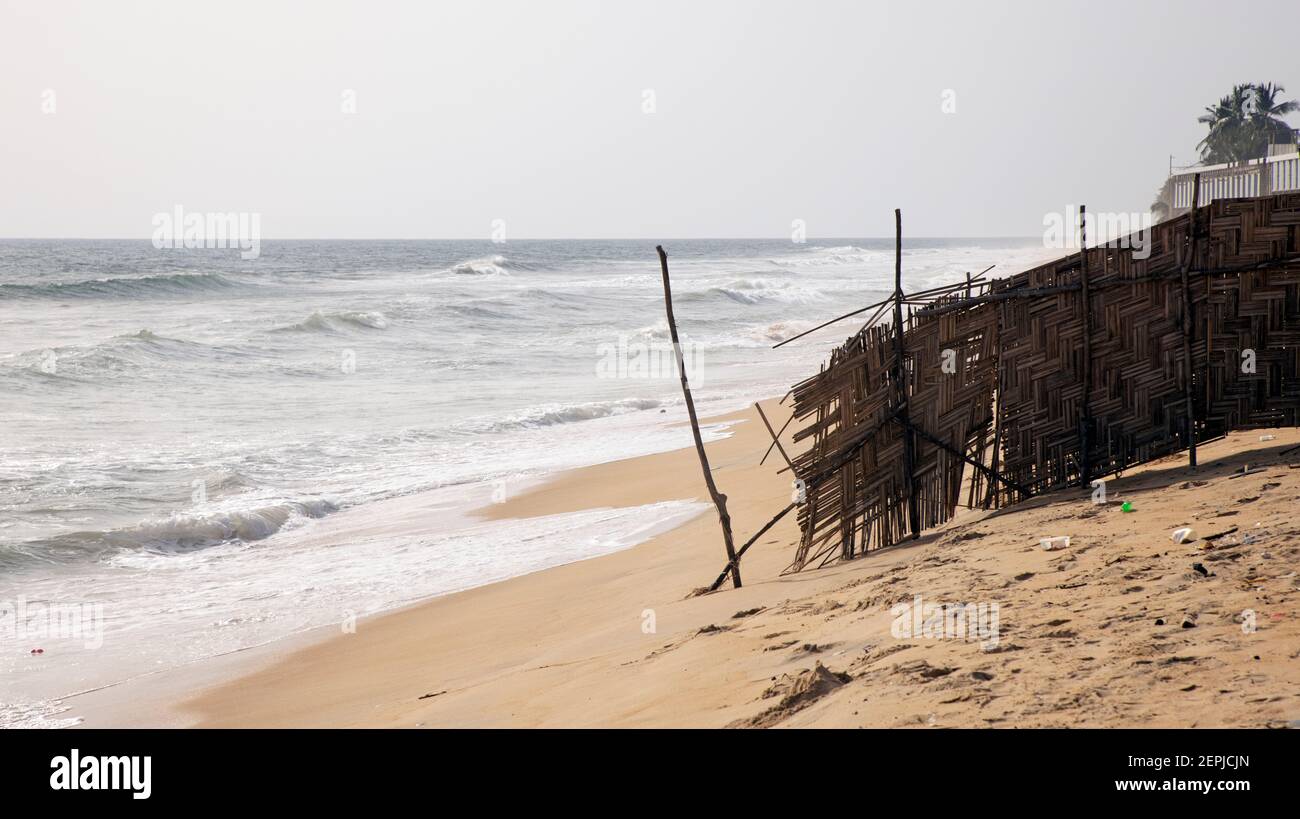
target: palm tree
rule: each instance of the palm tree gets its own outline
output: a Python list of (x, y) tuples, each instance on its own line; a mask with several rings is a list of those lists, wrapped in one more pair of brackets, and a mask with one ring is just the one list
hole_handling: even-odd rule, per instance
[(1202, 161), (1207, 164), (1239, 162), (1266, 156), (1271, 144), (1294, 144), (1295, 133), (1282, 117), (1300, 110), (1300, 105), (1295, 101), (1280, 101), (1280, 96), (1286, 91), (1282, 86), (1271, 83), (1258, 84), (1238, 84), (1214, 106), (1209, 106), (1197, 121), (1208, 126), (1209, 132), (1198, 145)]
[(1208, 126), (1209, 132), (1199, 145), (1202, 161), (1209, 165), (1238, 161), (1249, 157), (1250, 110), (1252, 99), (1252, 87), (1248, 84), (1238, 84), (1233, 87), (1231, 93), (1221, 98), (1217, 104), (1206, 108), (1206, 113), (1199, 117), (1198, 121)]
[(1259, 136), (1263, 142), (1265, 154), (1269, 144), (1295, 144), (1295, 131), (1281, 118), (1300, 110), (1300, 103), (1294, 100), (1280, 102), (1279, 98), (1285, 91), (1284, 87), (1270, 83), (1263, 83), (1254, 86), (1254, 105), (1251, 117), (1252, 128)]

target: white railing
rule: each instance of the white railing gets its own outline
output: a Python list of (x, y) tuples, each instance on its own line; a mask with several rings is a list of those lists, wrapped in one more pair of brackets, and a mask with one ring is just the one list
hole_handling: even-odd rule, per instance
[(1282, 154), (1238, 164), (1222, 164), (1191, 169), (1172, 175), (1172, 206), (1176, 209), (1191, 208), (1193, 179), (1200, 173), (1201, 181), (1199, 202), (1202, 206), (1220, 198), (1244, 198), (1300, 190), (1300, 155), (1293, 149), (1290, 153)]

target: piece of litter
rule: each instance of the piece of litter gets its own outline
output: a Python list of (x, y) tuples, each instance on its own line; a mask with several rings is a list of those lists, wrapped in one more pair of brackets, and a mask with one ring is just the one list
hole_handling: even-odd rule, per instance
[(1196, 539), (1194, 530), (1190, 527), (1183, 527), (1173, 531), (1170, 538), (1176, 543), (1185, 543)]
[(1210, 542), (1226, 536), (1235, 532), (1238, 530), (1238, 526), (1233, 526), (1226, 530), (1205, 536), (1203, 540)]
[(1121, 504), (1121, 511), (1125, 513), (1132, 512), (1133, 508), (1131, 502), (1126, 501)]
[(1071, 536), (1056, 536), (1040, 539), (1040, 545), (1044, 550), (1053, 551), (1068, 548), (1070, 544)]
[(1267, 434), (1266, 435), (1262, 435), (1258, 438), (1262, 442), (1275, 440), (1275, 436), (1271, 434)]

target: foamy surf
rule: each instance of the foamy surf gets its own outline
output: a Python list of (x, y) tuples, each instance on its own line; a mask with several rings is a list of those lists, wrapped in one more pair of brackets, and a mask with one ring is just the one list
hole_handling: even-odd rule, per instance
[[(248, 549), (232, 543), (204, 551), (118, 562), (78, 595), (89, 603), (103, 603), (102, 646), (89, 652), (78, 639), (42, 638), (44, 653), (35, 659), (26, 652), (30, 646), (0, 632), (0, 672), (9, 682), (0, 727), (61, 727), (76, 724), (75, 699), (62, 703), (50, 702), (82, 690), (262, 644), (315, 628), (355, 629), (357, 620), (404, 604), (630, 548), (707, 510), (706, 503), (676, 501), (623, 509), (601, 509), (515, 521), (469, 522), (448, 508), (445, 531), (418, 497), (372, 509), (358, 508), (278, 541), (274, 549)], [(58, 600), (50, 581), (33, 581), (22, 589), (29, 600)], [(234, 590), (236, 606), (220, 605), (221, 590)], [(421, 509), (413, 518), (402, 505)]]
[[(28, 641), (6, 642), (0, 672), (22, 684), (25, 719), (76, 719), (35, 705), (143, 670), (159, 670), (402, 604), (626, 547), (688, 509), (596, 510), (540, 522), (467, 521), (462, 512), (566, 469), (691, 445), (674, 366), (640, 371), (621, 358), (667, 347), (660, 273), (651, 242), (509, 242), (508, 249), (486, 242), (266, 242), (255, 264), (222, 252), (159, 253), (147, 242), (0, 243), (0, 413), (7, 435), (0, 468), (0, 600), (69, 601), (104, 605), (104, 646), (90, 651), (66, 640), (43, 640), (44, 655), (28, 655)], [(772, 344), (877, 299), (892, 286), (892, 241), (839, 240), (812, 247), (782, 241), (669, 242), (681, 335), (702, 377), (692, 384), (701, 416), (721, 414), (785, 390), (820, 361), (827, 344), (853, 331), (849, 321), (773, 351)], [(1042, 257), (1042, 247), (941, 242), (909, 248), (904, 283), (916, 289), (958, 271)], [(704, 429), (706, 443), (730, 432), (713, 424)]]

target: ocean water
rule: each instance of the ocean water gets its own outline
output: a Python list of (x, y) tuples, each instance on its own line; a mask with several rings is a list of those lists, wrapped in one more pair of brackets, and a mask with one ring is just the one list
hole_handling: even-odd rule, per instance
[[(344, 630), (359, 617), (425, 598), (625, 548), (708, 508), (703, 503), (675, 502), (637, 509), (595, 510), (525, 522), (484, 522), (467, 512), (514, 494), (560, 469), (686, 446), (691, 442), (667, 339), (657, 255), (650, 241), (263, 241), (259, 259), (242, 260), (238, 250), (155, 249), (148, 241), (4, 240), (0, 242), (0, 725), (71, 724), (76, 712), (58, 701), (69, 695), (334, 623)], [(893, 285), (893, 241), (838, 238), (798, 244), (779, 240), (667, 240), (676, 311), (697, 403), (705, 417), (782, 393), (821, 363), (828, 347), (861, 326), (849, 320), (774, 351), (773, 343), (885, 296)], [(913, 240), (904, 254), (905, 287), (920, 290), (998, 264), (992, 275), (1008, 275), (1050, 255), (1034, 240)]]

